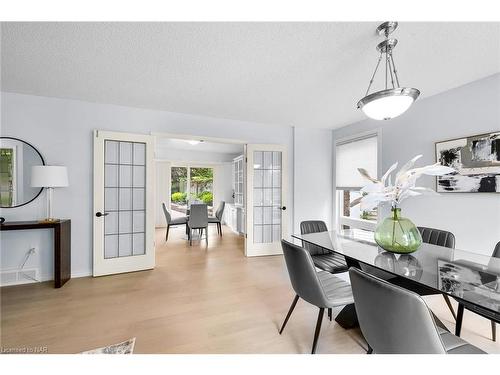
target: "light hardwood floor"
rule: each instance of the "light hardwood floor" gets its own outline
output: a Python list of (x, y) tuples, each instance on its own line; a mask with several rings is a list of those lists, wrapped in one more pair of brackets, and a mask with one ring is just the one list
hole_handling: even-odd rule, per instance
[[(62, 289), (53, 289), (51, 282), (1, 288), (1, 346), (5, 348), (20, 347), (47, 347), (49, 353), (76, 353), (137, 337), (135, 353), (309, 353), (318, 310), (303, 301), (299, 302), (283, 334), (279, 336), (278, 331), (294, 295), (289, 282), (282, 256), (247, 258), (243, 256), (243, 240), (224, 227), (224, 238), (217, 238), (215, 228), (210, 228), (209, 247), (196, 241), (191, 248), (182, 238), (183, 228), (172, 229), (168, 243), (164, 241), (164, 229), (156, 230), (157, 252), (157, 265), (155, 270), (95, 278), (71, 279)], [(344, 330), (334, 322), (329, 322), (325, 315), (317, 353), (365, 353), (366, 344), (358, 329)], [(490, 353), (500, 353), (500, 344), (490, 341), (490, 323), (486, 320), (466, 311), (462, 337)], [(426, 298), (429, 305), (449, 328), (453, 329), (453, 319), (440, 296)]]

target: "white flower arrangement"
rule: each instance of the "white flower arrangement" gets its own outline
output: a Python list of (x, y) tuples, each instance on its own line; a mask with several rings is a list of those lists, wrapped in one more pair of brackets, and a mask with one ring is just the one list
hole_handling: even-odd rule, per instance
[(398, 208), (402, 201), (409, 197), (427, 194), (439, 195), (433, 190), (428, 188), (415, 186), (417, 179), (422, 175), (428, 175), (439, 176), (455, 172), (456, 170), (438, 163), (418, 168), (411, 169), (414, 165), (416, 161), (422, 157), (422, 155), (417, 155), (405, 164), (396, 174), (394, 185), (392, 183), (391, 174), (398, 166), (397, 162), (392, 165), (386, 172), (380, 180), (371, 177), (367, 171), (362, 168), (358, 168), (359, 173), (370, 182), (360, 190), (363, 196), (351, 202), (350, 207), (360, 204), (361, 210), (366, 211), (372, 210), (377, 207), (380, 202), (391, 202), (392, 209)]

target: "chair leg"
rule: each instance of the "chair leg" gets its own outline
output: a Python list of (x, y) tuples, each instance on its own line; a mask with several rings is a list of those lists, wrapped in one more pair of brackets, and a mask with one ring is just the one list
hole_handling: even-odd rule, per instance
[[(207, 247), (208, 245), (208, 227), (209, 226), (205, 227), (205, 232), (206, 242)], [(201, 230), (202, 232), (203, 234), (203, 229)]]
[(456, 322), (457, 318), (457, 317), (454, 310), (450, 300), (448, 296), (449, 295), (443, 294), (443, 297), (453, 317)]
[(220, 236), (222, 237), (223, 236), (222, 227), (221, 223), (219, 221), (218, 225), (219, 225)]
[(189, 232), (189, 241), (191, 247), (192, 245), (192, 230), (190, 227)]
[(373, 353), (373, 349), (369, 344), (368, 347), (367, 354), (372, 354)]
[(460, 303), (459, 302), (457, 313), (457, 318), (456, 322), (455, 335), (459, 337), (460, 337), (461, 330), (462, 326), (464, 310), (464, 305)]
[(492, 333), (492, 341), (496, 342), (496, 324), (492, 319), (491, 323)]
[(281, 335), (292, 313), (296, 305), (299, 298), (299, 297), (300, 296), (296, 295), (291, 305), (284, 321), (281, 328), (280, 327), (279, 334)]
[(165, 240), (166, 242), (168, 241), (169, 231), (170, 225), (167, 225), (166, 236)]
[(323, 319), (324, 312), (324, 308), (320, 308), (319, 311), (318, 318), (316, 326), (315, 332), (312, 349), (311, 354), (315, 354), (318, 340), (321, 328), (321, 324)]
[(328, 316), (330, 321), (332, 321), (332, 308), (329, 308), (328, 311)]

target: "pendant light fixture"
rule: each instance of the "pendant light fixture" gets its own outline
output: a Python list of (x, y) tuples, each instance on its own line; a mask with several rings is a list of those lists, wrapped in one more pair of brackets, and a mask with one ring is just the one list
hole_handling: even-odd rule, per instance
[[(415, 88), (401, 87), (399, 83), (396, 67), (394, 63), (393, 50), (399, 41), (388, 37), (398, 26), (398, 22), (386, 22), (378, 26), (377, 33), (385, 36), (385, 40), (379, 43), (376, 48), (380, 54), (374, 71), (364, 97), (357, 103), (357, 107), (360, 109), (369, 117), (376, 120), (388, 120), (397, 117), (406, 111), (418, 97), (421, 92)], [(368, 94), (373, 83), (376, 74), (381, 62), (385, 65), (385, 89)]]

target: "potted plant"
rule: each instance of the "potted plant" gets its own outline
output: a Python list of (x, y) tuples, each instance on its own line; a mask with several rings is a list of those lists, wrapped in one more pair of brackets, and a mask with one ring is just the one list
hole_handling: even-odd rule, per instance
[(363, 196), (353, 201), (352, 206), (359, 204), (362, 211), (370, 211), (383, 202), (391, 202), (391, 215), (380, 222), (375, 231), (375, 240), (379, 246), (388, 251), (396, 253), (410, 253), (415, 251), (420, 247), (422, 240), (420, 233), (414, 223), (410, 220), (401, 216), (401, 202), (407, 198), (427, 194), (437, 194), (434, 190), (423, 187), (416, 187), (416, 180), (423, 175), (439, 176), (451, 173), (456, 171), (452, 168), (437, 163), (418, 168), (413, 168), (415, 162), (423, 155), (417, 155), (404, 165), (396, 174), (393, 185), (391, 174), (397, 167), (399, 163), (394, 163), (386, 172), (380, 180), (371, 177), (365, 169), (358, 168), (359, 173), (370, 182), (361, 189)]

